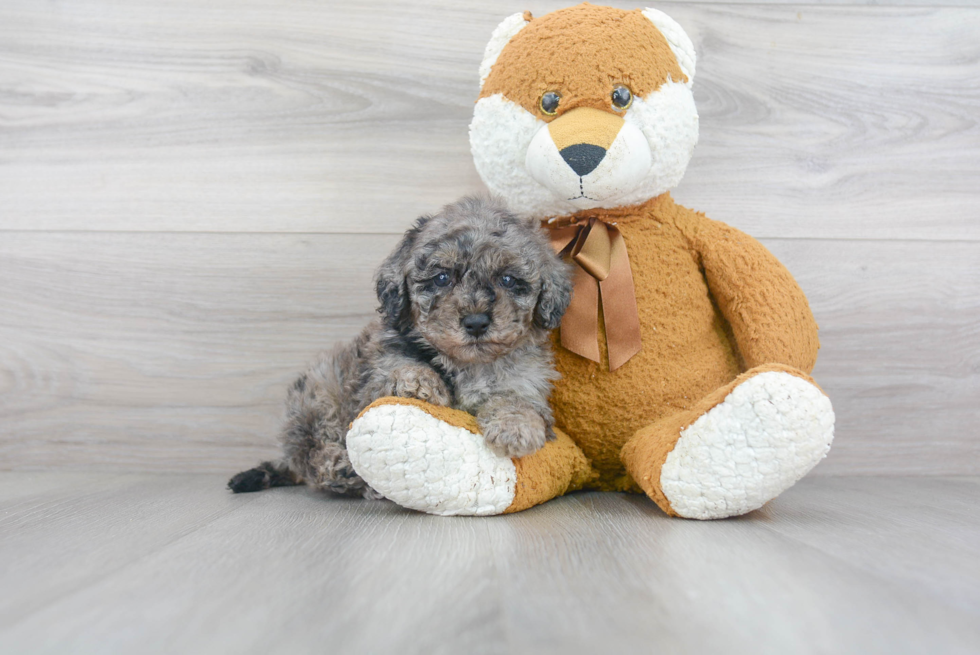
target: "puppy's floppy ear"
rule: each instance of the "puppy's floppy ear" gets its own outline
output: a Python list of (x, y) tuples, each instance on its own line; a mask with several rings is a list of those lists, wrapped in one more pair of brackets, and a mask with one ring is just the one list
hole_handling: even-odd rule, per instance
[(430, 217), (423, 216), (418, 219), (413, 227), (408, 230), (394, 250), (383, 262), (376, 273), (376, 291), (380, 305), (378, 309), (386, 326), (398, 329), (410, 321), (407, 277), (412, 263), (412, 254), (419, 234)]
[(541, 283), (541, 289), (534, 314), (534, 323), (539, 327), (550, 330), (558, 327), (571, 300), (572, 286), (570, 275), (570, 267), (566, 264), (548, 247), (542, 270)]

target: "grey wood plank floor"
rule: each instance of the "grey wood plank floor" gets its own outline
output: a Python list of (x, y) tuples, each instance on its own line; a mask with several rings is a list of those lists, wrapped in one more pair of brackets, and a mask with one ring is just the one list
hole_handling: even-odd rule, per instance
[(389, 503), (327, 498), (300, 487), (234, 497), (223, 488), (224, 477), (213, 474), (180, 475), (7, 472), (0, 479), (0, 653), (82, 652), (115, 653), (149, 652), (554, 653), (656, 652), (661, 653), (913, 653), (980, 653), (980, 477), (916, 477), (808, 478), (761, 510), (738, 519), (703, 523), (666, 518), (644, 497), (592, 493), (576, 494), (514, 516), (486, 518), (438, 518), (405, 511)]

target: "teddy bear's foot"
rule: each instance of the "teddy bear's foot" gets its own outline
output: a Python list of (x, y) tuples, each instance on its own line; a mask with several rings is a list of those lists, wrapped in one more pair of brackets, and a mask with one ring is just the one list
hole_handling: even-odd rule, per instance
[(744, 514), (758, 508), (794, 484), (815, 466), (828, 452), (833, 438), (834, 414), (829, 398), (804, 374), (788, 367), (768, 366), (753, 369), (707, 398), (694, 409), (640, 430), (623, 449), (623, 459), (631, 475), (657, 504), (669, 514), (698, 519), (716, 519)]
[(520, 511), (582, 486), (594, 475), (585, 456), (567, 436), (556, 431), (557, 439), (532, 455), (513, 460), (497, 453), (486, 444), (473, 415), (411, 399), (390, 397), (374, 402), (353, 422), (346, 441), (349, 456), (355, 470), (371, 487), (401, 506), (432, 514), (445, 515), (492, 515)]

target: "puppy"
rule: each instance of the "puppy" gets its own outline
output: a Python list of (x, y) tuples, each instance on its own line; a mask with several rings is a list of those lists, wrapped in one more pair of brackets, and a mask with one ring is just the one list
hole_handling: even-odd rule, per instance
[(289, 389), (282, 435), (283, 458), (235, 475), (227, 486), (237, 493), (302, 483), (346, 496), (381, 497), (352, 470), (345, 443), (348, 426), (367, 405), (384, 395), (414, 398), (474, 413), (487, 443), (505, 455), (516, 457), (533, 453), (554, 437), (552, 412), (547, 401), (556, 375), (547, 332), (558, 326), (572, 294), (569, 272), (538, 228), (512, 215), (496, 200), (472, 196), (447, 206), (436, 216), (419, 218), (376, 274), (380, 318), (369, 324), (355, 340), (320, 355)]

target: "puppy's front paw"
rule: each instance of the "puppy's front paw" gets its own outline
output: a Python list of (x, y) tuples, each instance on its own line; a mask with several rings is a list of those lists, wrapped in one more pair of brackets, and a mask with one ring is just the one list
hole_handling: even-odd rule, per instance
[(542, 417), (534, 410), (519, 408), (499, 409), (479, 418), (481, 430), (488, 444), (510, 457), (521, 457), (532, 454), (544, 446), (548, 435), (548, 427)]
[(447, 406), (451, 403), (451, 394), (442, 379), (432, 368), (421, 365), (399, 367), (392, 373), (390, 394), (400, 397), (419, 399), (436, 405)]

